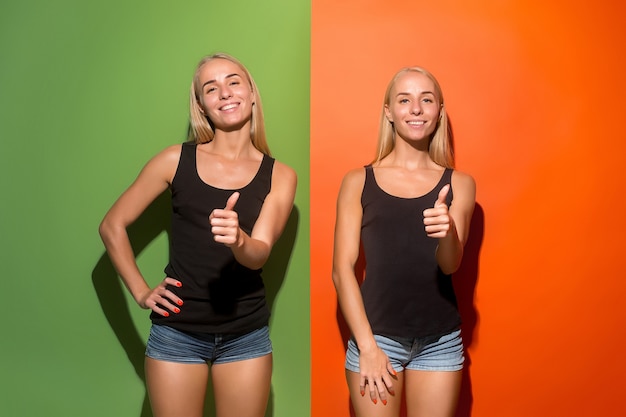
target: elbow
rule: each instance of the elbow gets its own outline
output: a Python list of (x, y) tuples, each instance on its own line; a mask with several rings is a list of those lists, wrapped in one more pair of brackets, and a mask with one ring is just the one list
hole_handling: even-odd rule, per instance
[(118, 228), (108, 217), (105, 217), (99, 225), (98, 230), (100, 236), (105, 246), (115, 238)]
[(459, 269), (460, 265), (460, 263), (456, 263), (458, 264), (450, 265), (440, 265), (440, 269), (444, 274), (449, 275), (453, 274), (454, 273)]
[(336, 268), (334, 267), (332, 271), (332, 281), (335, 288), (337, 290), (339, 289), (342, 283), (342, 278), (343, 274)]
[(110, 235), (110, 227), (108, 223), (105, 218), (100, 224), (98, 228), (98, 232), (101, 238), (105, 243)]
[(263, 268), (266, 262), (266, 260), (260, 260), (262, 261), (253, 262), (249, 262), (248, 265), (243, 265), (245, 266), (249, 269), (254, 270), (259, 270)]
[(236, 261), (243, 266), (251, 270), (259, 270), (263, 268), (268, 259), (267, 257), (252, 258), (245, 256), (234, 254)]

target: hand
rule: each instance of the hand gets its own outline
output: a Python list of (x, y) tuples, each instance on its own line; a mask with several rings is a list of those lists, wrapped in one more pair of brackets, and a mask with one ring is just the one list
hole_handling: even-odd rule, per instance
[(379, 398), (385, 406), (387, 403), (387, 392), (391, 395), (395, 395), (393, 387), (393, 380), (397, 374), (393, 368), (386, 354), (380, 348), (376, 347), (370, 352), (361, 351), (359, 356), (360, 376), (360, 392), (363, 397), (365, 394), (365, 386), (369, 385), (369, 393), (371, 401), (376, 404)]
[(428, 236), (434, 238), (445, 238), (453, 228), (452, 218), (449, 214), (446, 199), (450, 189), (450, 185), (446, 184), (440, 191), (436, 202), (435, 203), (433, 208), (427, 209), (423, 211), (425, 229)]
[(240, 237), (241, 237), (238, 219), (238, 214), (234, 211), (234, 207), (237, 202), (240, 195), (239, 192), (234, 192), (228, 199), (224, 209), (216, 209), (212, 211), (209, 217), (209, 221), (211, 225), (211, 230), (214, 236), (214, 240), (230, 247), (239, 244)]
[(149, 290), (138, 302), (141, 307), (146, 309), (150, 309), (156, 313), (166, 317), (170, 315), (169, 311), (176, 313), (180, 313), (180, 308), (177, 306), (183, 306), (183, 301), (171, 291), (167, 289), (167, 285), (178, 287), (182, 287), (182, 283), (174, 278), (166, 277), (160, 284), (153, 289)]

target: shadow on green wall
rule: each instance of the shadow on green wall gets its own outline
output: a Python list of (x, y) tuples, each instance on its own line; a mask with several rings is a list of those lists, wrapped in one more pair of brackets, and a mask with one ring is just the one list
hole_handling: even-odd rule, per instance
[[(118, 276), (106, 252), (101, 257), (92, 272), (92, 282), (104, 315), (125, 352), (137, 375), (145, 387), (144, 356), (146, 344), (134, 324), (125, 295), (126, 290)], [(263, 270), (265, 280), (267, 299), (270, 310), (272, 311), (275, 299), (284, 281), (297, 234), (299, 219), (299, 210), (294, 206), (281, 238), (276, 242), (271, 255)], [(166, 191), (154, 201), (127, 230), (136, 256), (164, 231), (170, 236), (170, 194)], [(214, 399), (212, 393), (212, 387), (209, 380), (204, 417), (214, 417)], [(140, 417), (153, 417), (146, 389)], [(272, 389), (265, 417), (272, 417), (274, 412)]]

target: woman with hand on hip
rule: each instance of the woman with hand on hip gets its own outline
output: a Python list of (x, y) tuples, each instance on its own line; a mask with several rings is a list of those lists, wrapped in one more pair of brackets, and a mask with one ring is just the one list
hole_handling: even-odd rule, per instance
[[(146, 373), (149, 396), (155, 417), (202, 417), (208, 381), (211, 377), (218, 417), (264, 417), (269, 395), (272, 366), (272, 349), (268, 331), (269, 311), (266, 302), (261, 269), (285, 226), (293, 206), (297, 177), (291, 168), (273, 159), (267, 146), (259, 91), (248, 70), (237, 59), (225, 54), (216, 54), (200, 60), (190, 90), (191, 141), (166, 148), (149, 161), (132, 184), (113, 205), (100, 224), (100, 233), (113, 263), (136, 302), (143, 308), (151, 310), (152, 325), (146, 351)], [(166, 276), (154, 289), (149, 286), (137, 266), (126, 229), (167, 188), (172, 194), (172, 225), (169, 263), (165, 269)]]
[[(400, 416), (401, 403), (404, 397), (409, 417), (448, 417), (454, 415), (459, 393), (464, 359), (459, 317), (451, 276), (460, 266), (475, 202), (475, 182), (470, 176), (454, 169), (452, 144), (442, 92), (437, 80), (422, 67), (404, 68), (394, 76), (387, 89), (382, 110), (377, 155), (371, 165), (350, 171), (343, 180), (338, 198), (333, 263), (333, 278), (340, 306), (352, 335), (349, 341), (346, 359), (346, 375), (352, 403), (358, 417)], [(365, 277), (361, 286), (354, 271), (361, 245), (365, 256)]]

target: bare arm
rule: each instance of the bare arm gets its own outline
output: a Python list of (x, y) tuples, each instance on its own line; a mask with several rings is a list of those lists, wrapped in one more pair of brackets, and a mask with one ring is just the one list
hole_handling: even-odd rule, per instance
[(169, 185), (175, 173), (180, 154), (180, 145), (175, 145), (164, 150), (149, 161), (142, 170), (136, 179), (111, 207), (100, 224), (99, 232), (114, 266), (137, 303), (143, 308), (150, 308), (159, 313), (165, 315), (170, 314), (156, 306), (157, 302), (173, 310), (178, 309), (166, 299), (178, 304), (182, 302), (179, 298), (165, 288), (165, 283), (180, 286), (178, 281), (169, 277), (154, 290), (151, 290), (138, 268), (127, 232), (127, 227), (131, 225), (141, 214)]
[(451, 180), (454, 191), (454, 199), (449, 209), (444, 201), (449, 189), (449, 185), (445, 186), (441, 191), (438, 199), (435, 203), (433, 208), (424, 211), (424, 222), (427, 233), (431, 237), (440, 239), (436, 254), (438, 263), (443, 272), (449, 274), (454, 272), (459, 268), (463, 255), (463, 249), (468, 238), (471, 219), (475, 203), (475, 182), (471, 176), (455, 170)]
[(213, 210), (209, 218), (216, 241), (223, 243), (231, 248), (236, 260), (241, 264), (251, 269), (258, 269), (262, 267), (269, 257), (272, 247), (281, 235), (293, 207), (297, 180), (295, 170), (275, 160), (272, 176), (272, 185), (271, 190), (264, 202), (261, 211), (250, 235), (240, 229), (235, 206), (238, 198), (238, 193), (234, 193), (228, 200), (224, 209)]
[(338, 198), (334, 242), (333, 267), (332, 276), (341, 309), (352, 334), (360, 351), (360, 380), (361, 395), (364, 395), (364, 389), (366, 382), (369, 386), (371, 399), (375, 402), (379, 396), (382, 401), (386, 403), (386, 391), (393, 392), (392, 381), (388, 374), (395, 374), (387, 356), (378, 348), (366, 314), (358, 282), (355, 273), (355, 265), (359, 254), (361, 222), (362, 218), (361, 196), (365, 179), (365, 173), (363, 169), (358, 169), (347, 174), (342, 183)]

